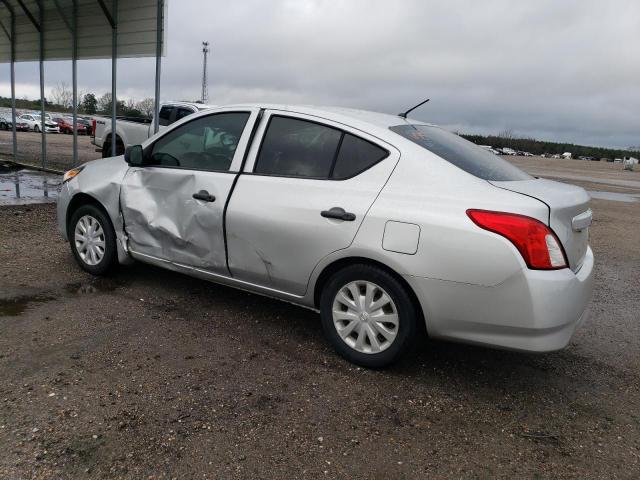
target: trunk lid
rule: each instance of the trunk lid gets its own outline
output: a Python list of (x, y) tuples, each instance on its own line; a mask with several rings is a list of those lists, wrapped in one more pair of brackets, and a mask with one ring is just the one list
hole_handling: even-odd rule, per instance
[(592, 214), (589, 207), (590, 195), (581, 187), (554, 181), (534, 178), (530, 180), (514, 181), (490, 181), (492, 185), (537, 199), (547, 205), (549, 212), (548, 224), (558, 237), (566, 253), (570, 268), (575, 272), (580, 269), (584, 260), (588, 245), (589, 235), (589, 228), (592, 218)]

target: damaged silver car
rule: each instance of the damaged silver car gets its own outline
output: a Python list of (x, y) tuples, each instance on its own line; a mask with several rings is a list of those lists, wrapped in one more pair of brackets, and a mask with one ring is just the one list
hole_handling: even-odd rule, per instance
[(83, 270), (102, 276), (114, 266), (136, 260), (320, 310), (323, 329), (337, 351), (352, 362), (369, 367), (380, 367), (395, 361), (412, 346), (420, 335), (525, 351), (549, 351), (565, 348), (578, 325), (586, 319), (593, 281), (593, 255), (588, 244), (591, 213), (588, 194), (581, 188), (532, 177), (504, 160), (436, 126), (396, 116), (344, 109), (261, 105), (241, 105), (208, 110), (191, 115), (117, 157), (93, 161), (66, 173), (58, 204), (59, 229)]

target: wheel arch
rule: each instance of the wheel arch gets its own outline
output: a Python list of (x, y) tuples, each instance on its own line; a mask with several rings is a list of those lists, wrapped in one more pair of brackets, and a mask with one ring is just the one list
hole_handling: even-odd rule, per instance
[(103, 212), (110, 223), (112, 230), (114, 227), (112, 223), (111, 218), (107, 210), (101, 202), (94, 197), (84, 192), (79, 192), (72, 197), (66, 210), (66, 215), (65, 222), (67, 234), (69, 234), (70, 222), (74, 212), (83, 205), (93, 205)]
[[(106, 154), (106, 153), (109, 148), (110, 148), (111, 144), (112, 132), (108, 132), (104, 139), (102, 146), (102, 153), (104, 159)], [(124, 148), (125, 144), (124, 141), (120, 135), (116, 132), (115, 134), (116, 142), (116, 150), (119, 145), (120, 145)]]
[(325, 266), (315, 281), (313, 296), (314, 308), (319, 309), (321, 292), (324, 286), (334, 273), (342, 269), (352, 265), (369, 265), (377, 267), (385, 271), (401, 283), (408, 293), (420, 318), (418, 323), (426, 330), (425, 315), (421, 304), (414, 290), (408, 282), (398, 273), (392, 268), (380, 261), (365, 257), (357, 256), (351, 256), (338, 259)]

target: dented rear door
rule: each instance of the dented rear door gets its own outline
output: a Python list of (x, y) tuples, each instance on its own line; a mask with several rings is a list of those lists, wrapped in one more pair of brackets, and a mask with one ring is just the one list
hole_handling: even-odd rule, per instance
[(170, 130), (145, 148), (145, 156), (150, 165), (143, 167), (132, 167), (124, 178), (121, 193), (121, 207), (129, 248), (134, 257), (156, 259), (222, 274), (227, 273), (223, 220), (225, 205), (230, 194), (242, 160), (250, 129), (257, 115), (257, 110), (248, 109), (244, 111), (218, 111), (209, 115), (199, 116)]

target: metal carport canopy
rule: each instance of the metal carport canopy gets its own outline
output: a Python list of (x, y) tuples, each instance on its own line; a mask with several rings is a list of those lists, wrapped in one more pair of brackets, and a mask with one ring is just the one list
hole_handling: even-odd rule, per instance
[[(167, 0), (0, 0), (0, 63), (11, 62), (11, 79), (14, 125), (14, 156), (16, 152), (15, 129), (15, 85), (14, 62), (40, 61), (41, 98), (44, 98), (43, 60), (73, 60), (74, 117), (76, 116), (77, 96), (76, 59), (112, 59), (112, 121), (115, 126), (116, 96), (116, 59), (126, 57), (156, 57), (156, 115), (159, 102), (160, 57), (164, 54)], [(77, 136), (74, 130), (74, 162), (77, 157)], [(43, 127), (43, 164), (46, 156), (45, 136)], [(112, 144), (115, 152), (115, 134)], [(44, 114), (44, 103), (41, 109)]]

